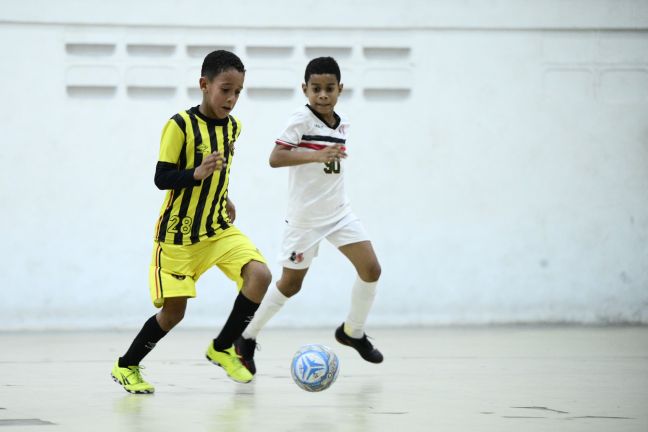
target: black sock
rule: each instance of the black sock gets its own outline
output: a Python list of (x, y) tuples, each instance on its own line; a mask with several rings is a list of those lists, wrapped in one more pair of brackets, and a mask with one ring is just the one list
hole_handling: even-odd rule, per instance
[(253, 317), (259, 305), (246, 298), (243, 294), (239, 292), (229, 316), (219, 335), (213, 340), (213, 346), (215, 350), (222, 351), (232, 346), (233, 342), (241, 335)]
[(154, 315), (146, 321), (141, 330), (135, 338), (125, 355), (119, 358), (119, 367), (135, 366), (139, 365), (140, 361), (155, 347), (156, 343), (168, 333), (162, 329), (157, 321), (156, 316)]

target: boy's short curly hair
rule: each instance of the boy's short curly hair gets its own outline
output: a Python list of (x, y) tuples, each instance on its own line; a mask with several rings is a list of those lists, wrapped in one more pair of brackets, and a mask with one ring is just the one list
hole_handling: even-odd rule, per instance
[(306, 67), (304, 77), (305, 83), (309, 83), (308, 82), (312, 74), (331, 74), (336, 76), (338, 83), (340, 82), (341, 78), (341, 74), (339, 66), (335, 59), (331, 57), (319, 57), (310, 61)]
[(201, 70), (201, 75), (211, 81), (217, 75), (230, 69), (234, 69), (242, 73), (245, 73), (245, 69), (243, 63), (237, 55), (229, 51), (223, 50), (217, 50), (208, 54), (204, 59)]

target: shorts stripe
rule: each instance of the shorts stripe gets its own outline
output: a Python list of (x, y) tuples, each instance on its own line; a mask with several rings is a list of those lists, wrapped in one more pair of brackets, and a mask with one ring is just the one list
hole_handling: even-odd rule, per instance
[(155, 266), (156, 266), (156, 273), (154, 277), (155, 278), (156, 294), (157, 298), (163, 298), (163, 293), (161, 273), (161, 258), (162, 248), (158, 242), (157, 246)]

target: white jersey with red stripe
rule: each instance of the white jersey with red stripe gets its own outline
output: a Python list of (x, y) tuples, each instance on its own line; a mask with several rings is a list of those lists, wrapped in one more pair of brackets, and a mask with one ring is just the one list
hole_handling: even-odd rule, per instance
[[(352, 211), (344, 187), (344, 160), (327, 163), (308, 163), (289, 167), (289, 194), (286, 220), (289, 225), (302, 228), (317, 227), (337, 222)], [(291, 151), (306, 152), (316, 151), (326, 147), (338, 144), (348, 147), (346, 143), (350, 123), (344, 118), (334, 113), (336, 124), (332, 127), (328, 126), (318, 113), (314, 112), (307, 104), (292, 114), (285, 128), (274, 143), (291, 148)]]

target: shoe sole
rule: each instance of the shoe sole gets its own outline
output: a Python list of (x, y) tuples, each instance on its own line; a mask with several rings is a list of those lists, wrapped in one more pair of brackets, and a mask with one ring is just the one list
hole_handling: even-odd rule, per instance
[(115, 382), (120, 385), (123, 389), (129, 393), (134, 394), (153, 394), (154, 392), (154, 390), (146, 391), (134, 391), (126, 389), (122, 383), (111, 373), (111, 377), (113, 380)]
[(213, 360), (207, 355), (205, 355), (206, 359), (211, 363), (222, 368), (225, 372), (227, 377), (231, 379), (233, 381), (239, 383), (243, 383), (243, 384), (251, 382), (253, 380), (244, 381), (238, 380), (228, 374), (226, 369), (219, 363)]

